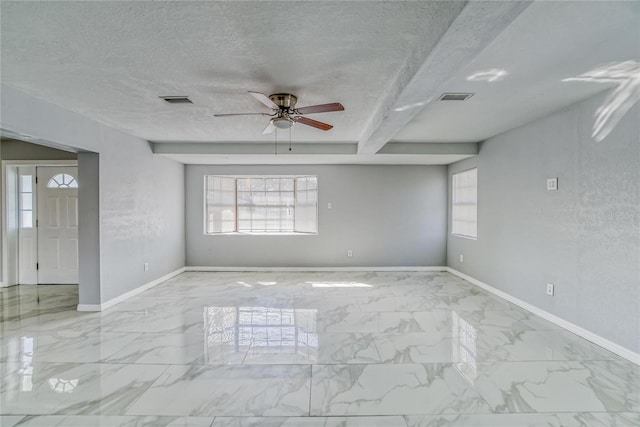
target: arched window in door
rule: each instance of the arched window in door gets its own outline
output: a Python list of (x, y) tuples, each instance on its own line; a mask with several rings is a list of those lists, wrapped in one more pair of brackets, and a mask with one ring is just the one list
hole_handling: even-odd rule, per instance
[(60, 189), (71, 189), (78, 188), (78, 184), (76, 180), (71, 174), (62, 173), (54, 176), (50, 179), (47, 185), (47, 188)]

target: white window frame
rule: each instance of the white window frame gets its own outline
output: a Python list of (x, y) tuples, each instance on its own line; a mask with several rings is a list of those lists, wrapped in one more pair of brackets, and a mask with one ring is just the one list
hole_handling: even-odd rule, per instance
[[(478, 236), (478, 168), (472, 168), (452, 174), (451, 189), (451, 235), (468, 239), (477, 240)], [(457, 226), (460, 222), (472, 222), (473, 226), (471, 232), (459, 229)], [(472, 189), (473, 194), (458, 194), (465, 190)], [(462, 186), (464, 180), (470, 181), (466, 186)], [(461, 210), (467, 207), (469, 212), (465, 213)]]
[[(319, 226), (318, 209), (318, 201), (319, 187), (317, 175), (219, 175), (204, 175), (203, 186), (203, 234), (208, 235), (270, 235), (274, 236), (291, 235), (317, 235)], [(294, 203), (292, 207), (293, 211), (294, 222), (292, 230), (280, 231), (239, 231), (238, 225), (239, 221), (238, 196), (238, 179), (292, 179), (294, 183), (293, 190), (293, 197)], [(235, 221), (235, 225), (233, 231), (210, 232), (208, 226), (209, 207), (207, 198), (208, 192), (208, 179), (211, 177), (233, 179), (235, 192), (234, 199), (235, 203), (233, 213)], [(316, 182), (316, 199), (314, 208), (315, 222), (315, 231), (301, 231), (296, 228), (295, 220), (298, 201), (297, 179), (314, 178)]]
[[(36, 225), (35, 210), (36, 199), (35, 194), (36, 194), (35, 189), (36, 185), (35, 176), (36, 175), (30, 172), (24, 173), (19, 173), (18, 178), (18, 189), (19, 198), (18, 202), (19, 216), (19, 229), (34, 229)], [(25, 177), (30, 183), (30, 191), (25, 191), (24, 187)], [(30, 220), (28, 224), (25, 224), (24, 215), (27, 211), (30, 215)], [(24, 204), (25, 198), (30, 200), (30, 207), (26, 208)]]

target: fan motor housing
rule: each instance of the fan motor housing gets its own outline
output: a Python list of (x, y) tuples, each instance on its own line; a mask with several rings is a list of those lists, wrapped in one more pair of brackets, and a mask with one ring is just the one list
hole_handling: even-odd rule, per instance
[(297, 97), (293, 95), (284, 93), (276, 93), (278, 94), (273, 94), (268, 97), (272, 101), (282, 109), (293, 109), (295, 106), (297, 101)]

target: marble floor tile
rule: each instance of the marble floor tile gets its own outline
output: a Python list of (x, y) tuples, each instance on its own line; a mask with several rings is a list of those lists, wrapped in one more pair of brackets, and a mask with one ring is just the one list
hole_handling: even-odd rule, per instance
[(555, 412), (640, 412), (640, 367), (624, 361), (589, 361), (581, 362), (569, 361), (557, 362), (502, 362), (478, 364), (478, 375), (475, 381), (475, 387), (495, 413)]
[(356, 416), (354, 417), (216, 417), (212, 427), (406, 427), (406, 422), (401, 416), (390, 416), (360, 417)]
[(153, 365), (70, 364), (34, 363), (3, 377), (0, 389), (0, 406), (3, 414), (92, 414), (119, 415), (145, 391), (168, 366)]
[(637, 427), (640, 423), (640, 413), (541, 413), (539, 414), (477, 414), (471, 415), (465, 414), (438, 416), (406, 416), (407, 427)]
[(131, 333), (200, 333), (204, 327), (204, 322), (202, 313), (195, 310), (188, 310), (174, 309), (176, 310), (156, 311), (113, 311), (105, 313), (100, 320), (100, 330), (104, 332)]
[(231, 366), (186, 365), (182, 366), (170, 366), (167, 370), (127, 411), (127, 415), (155, 415), (212, 416), (224, 415), (237, 416), (301, 416), (309, 414), (309, 400), (311, 367), (302, 365), (249, 365)]
[(514, 305), (505, 300), (487, 293), (473, 292), (471, 293), (456, 295), (438, 295), (434, 304), (434, 309), (442, 309), (458, 311), (498, 310), (510, 310), (516, 308)]
[[(24, 417), (25, 416), (16, 416), (0, 415), (0, 426), (5, 427), (13, 427), (17, 425)], [(24, 423), (20, 425), (28, 425)]]
[(478, 334), (477, 345), (477, 361), (519, 361), (572, 360), (576, 361), (585, 360), (616, 360), (618, 356), (598, 346), (565, 331), (512, 331), (508, 330), (492, 331), (480, 330)]
[(428, 310), (434, 308), (437, 302), (434, 297), (423, 297), (419, 296), (415, 297), (401, 296), (403, 297), (383, 295), (368, 297), (362, 297), (358, 298), (359, 309), (363, 312), (408, 312)]
[(103, 361), (107, 363), (154, 364), (173, 364), (177, 365), (198, 364), (237, 364), (242, 363), (248, 349), (248, 345), (243, 346), (229, 342), (221, 342), (212, 337), (201, 334), (189, 333), (182, 334), (176, 333), (141, 333), (136, 335), (135, 341), (113, 353)]
[(57, 330), (53, 331), (17, 332), (11, 336), (2, 340), (0, 346), (0, 361), (5, 362), (22, 360), (26, 357), (31, 358), (34, 363), (40, 362), (63, 363), (93, 363), (102, 361), (120, 350), (129, 346), (138, 338), (139, 334), (106, 333), (94, 332), (83, 333), (76, 331)]
[(317, 416), (340, 415), (381, 415), (461, 413), (484, 413), (489, 412), (488, 406), (476, 391), (463, 378), (452, 364), (369, 364), (365, 365), (313, 365), (311, 396), (311, 415)]
[(272, 343), (261, 341), (254, 341), (249, 350), (243, 363), (248, 364), (337, 364), (368, 363), (380, 363), (381, 360), (371, 334), (349, 333), (343, 334), (309, 334), (302, 336), (302, 334), (292, 338), (289, 342), (280, 342)]
[(396, 333), (394, 334), (374, 334), (373, 337), (376, 346), (379, 352), (382, 363), (449, 363), (462, 361), (461, 355), (457, 350), (457, 341), (452, 337), (423, 333)]
[(337, 316), (324, 316), (320, 312), (318, 320), (318, 331), (326, 333), (371, 333), (376, 332), (380, 333), (403, 332), (417, 332), (421, 331), (419, 324), (415, 320), (410, 313), (400, 312), (379, 312), (361, 313), (355, 312)]
[(22, 286), (0, 289), (0, 425), (51, 426), (344, 426), (349, 427), (404, 426), (640, 426), (640, 367), (447, 272), (185, 272), (101, 313), (77, 313), (78, 286)]
[[(214, 417), (168, 417), (146, 416), (147, 417), (125, 416), (75, 415), (76, 416), (60, 415), (42, 415), (38, 416), (15, 417), (23, 419), (13, 424), (7, 426), (24, 427), (211, 427)], [(5, 427), (5, 424), (0, 424), (0, 426)]]

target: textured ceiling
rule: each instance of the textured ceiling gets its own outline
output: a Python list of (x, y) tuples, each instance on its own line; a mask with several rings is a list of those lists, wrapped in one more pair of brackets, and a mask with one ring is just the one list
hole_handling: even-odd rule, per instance
[[(328, 133), (297, 125), (293, 137), (298, 141), (357, 141), (371, 113), (415, 50), (431, 37), (434, 43), (462, 7), (460, 2), (43, 2), (6, 2), (2, 1), (2, 81), (23, 91), (149, 140), (168, 141), (273, 141), (273, 135), (260, 135), (268, 120), (263, 117), (213, 118), (213, 112), (265, 111), (264, 107), (247, 94), (247, 90), (294, 93), (299, 99), (298, 106), (335, 102), (343, 102), (346, 112), (317, 114), (312, 118), (333, 124), (335, 128)], [(194, 105), (170, 105), (159, 99), (160, 95), (189, 95)]]
[(578, 2), (559, 1), (533, 3), (527, 9), (475, 58), (455, 73), (442, 87), (442, 91), (476, 93), (467, 102), (429, 102), (411, 122), (393, 137), (394, 141), (439, 142), (481, 141), (617, 85), (616, 79), (593, 81), (567, 81), (599, 67), (630, 61), (640, 62), (640, 2), (622, 2), (610, 1)]
[[(294, 142), (308, 143), (307, 157), (290, 157), (290, 162), (447, 163), (474, 154), (474, 147), (459, 149), (460, 143), (480, 141), (619, 84), (614, 78), (576, 78), (619, 63), (640, 66), (640, 2), (595, 1), (591, 2), (381, 1), (133, 2), (13, 2), (1, 1), (1, 81), (8, 86), (151, 141), (177, 143), (163, 148), (162, 154), (184, 162), (237, 163), (274, 163), (254, 143), (273, 143), (273, 135), (260, 135), (268, 120), (264, 117), (213, 118), (214, 113), (267, 110), (246, 92), (291, 92), (299, 97), (299, 106), (341, 101), (346, 111), (311, 116), (336, 126), (328, 133), (296, 124), (291, 134)], [(182, 149), (186, 142), (239, 143), (236, 150), (223, 157), (220, 150), (205, 148), (199, 153)], [(435, 98), (444, 91), (476, 93), (468, 102), (438, 103)], [(164, 95), (187, 95), (195, 102), (190, 105), (170, 105), (157, 97)], [(334, 153), (312, 143), (339, 143)], [(288, 141), (288, 132), (280, 132), (280, 140)], [(390, 139), (382, 154), (374, 154)]]

